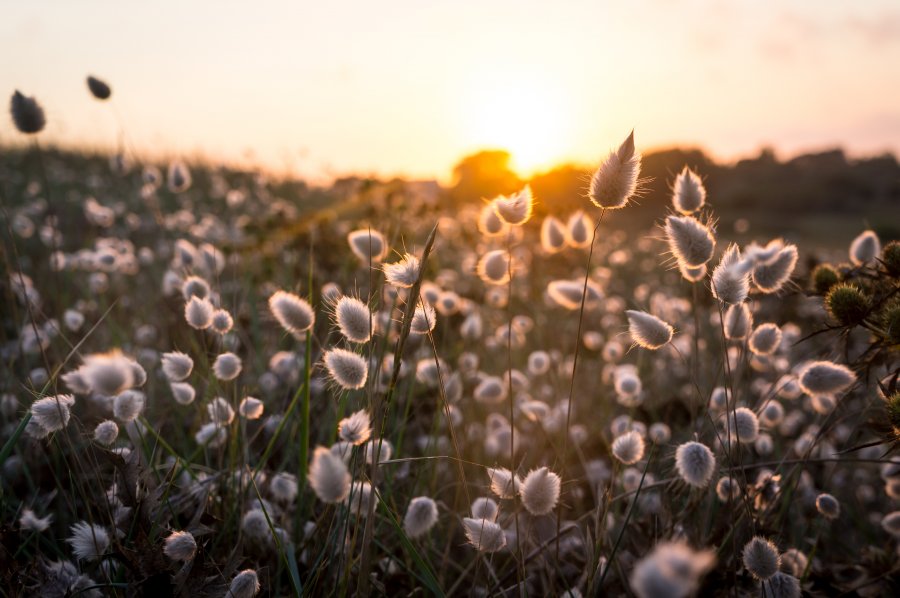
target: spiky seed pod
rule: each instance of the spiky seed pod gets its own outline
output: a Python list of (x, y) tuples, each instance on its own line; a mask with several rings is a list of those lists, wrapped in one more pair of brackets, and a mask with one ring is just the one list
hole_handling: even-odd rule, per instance
[(781, 343), (782, 337), (782, 331), (775, 323), (763, 323), (756, 327), (750, 337), (748, 343), (750, 350), (757, 355), (771, 355), (777, 350)]
[(476, 519), (485, 519), (491, 521), (495, 521), (499, 513), (499, 507), (495, 501), (488, 497), (478, 497), (472, 502), (471, 509), (472, 517)]
[(894, 278), (900, 277), (900, 241), (890, 241), (884, 248), (882, 254), (882, 261), (885, 269)]
[(496, 285), (501, 285), (506, 284), (509, 280), (509, 256), (506, 250), (498, 249), (486, 253), (479, 261), (476, 267), (476, 272), (480, 279), (487, 284)]
[(591, 244), (592, 236), (592, 225), (591, 221), (585, 213), (579, 210), (572, 214), (567, 222), (566, 229), (566, 241), (569, 246), (575, 248), (586, 248)]
[(541, 467), (530, 472), (523, 481), (519, 489), (522, 502), (528, 512), (536, 516), (547, 514), (554, 509), (559, 499), (561, 483), (560, 477), (546, 467)]
[(768, 260), (755, 265), (752, 272), (752, 281), (760, 292), (767, 294), (775, 293), (782, 289), (789, 280), (796, 266), (798, 259), (798, 251), (796, 246), (791, 244), (780, 249), (777, 254)]
[(473, 392), (473, 397), (477, 402), (485, 404), (498, 404), (504, 401), (507, 396), (507, 386), (500, 377), (493, 376), (487, 376), (476, 387)]
[(835, 395), (849, 388), (856, 380), (856, 374), (845, 366), (827, 361), (818, 361), (807, 364), (798, 374), (799, 383), (803, 391), (812, 396), (819, 395)]
[(726, 503), (735, 499), (740, 495), (740, 488), (738, 482), (731, 477), (725, 476), (720, 478), (716, 486), (716, 493), (719, 500)]
[(414, 311), (410, 327), (410, 334), (423, 335), (433, 331), (436, 323), (436, 312), (430, 303), (425, 303), (417, 306)]
[(109, 535), (103, 527), (96, 525), (92, 525), (86, 522), (82, 521), (71, 526), (70, 530), (71, 534), (67, 541), (71, 547), (76, 559), (83, 560), (93, 561), (97, 559), (107, 551), (110, 545), (110, 540)]
[(502, 528), (494, 522), (482, 519), (467, 518), (463, 519), (464, 530), (469, 543), (473, 545), (478, 551), (485, 552), (497, 552), (506, 546), (506, 537)]
[(730, 305), (724, 315), (724, 333), (726, 338), (730, 340), (744, 340), (750, 333), (753, 326), (753, 315), (748, 305), (745, 301), (744, 303)]
[(240, 375), (242, 368), (242, 361), (236, 354), (229, 352), (218, 355), (213, 364), (212, 369), (214, 374), (219, 380), (226, 381), (234, 380)]
[(707, 486), (714, 472), (715, 464), (715, 458), (711, 450), (706, 446), (698, 442), (691, 441), (680, 445), (676, 450), (675, 457), (676, 468), (680, 476), (686, 483), (699, 488), (703, 488)]
[(11, 99), (10, 106), (10, 111), (13, 122), (18, 131), (25, 134), (36, 134), (43, 130), (46, 124), (46, 118), (43, 109), (34, 97), (26, 97), (16, 89)]
[(113, 413), (116, 418), (126, 423), (134, 421), (143, 411), (146, 401), (146, 397), (142, 392), (134, 390), (126, 390), (114, 398), (113, 405)]
[(830, 316), (840, 324), (847, 326), (853, 326), (861, 323), (868, 313), (869, 307), (868, 298), (859, 287), (853, 284), (839, 283), (832, 286), (825, 297), (825, 306)]
[(358, 354), (339, 348), (333, 348), (325, 353), (323, 360), (331, 379), (345, 390), (353, 390), (362, 388), (366, 383), (368, 368), (366, 360)]
[(252, 569), (245, 569), (236, 575), (233, 579), (227, 594), (227, 598), (253, 598), (260, 590), (260, 585), (256, 571)]
[(297, 339), (302, 338), (302, 333), (312, 328), (315, 322), (315, 312), (307, 301), (294, 294), (279, 290), (270, 297), (268, 302), (271, 313), (283, 328)]
[(509, 225), (501, 219), (496, 210), (493, 202), (484, 205), (479, 215), (477, 224), (480, 232), (487, 237), (498, 237), (504, 235), (509, 229)]
[(336, 302), (334, 311), (335, 321), (342, 334), (351, 342), (360, 343), (365, 343), (371, 338), (372, 330), (372, 315), (367, 305), (357, 298), (344, 295)]
[(755, 413), (751, 410), (745, 407), (741, 407), (731, 412), (727, 412), (725, 415), (726, 428), (733, 428), (739, 442), (744, 443), (752, 443), (757, 439), (759, 432), (759, 422)]
[(810, 277), (811, 287), (814, 292), (819, 295), (826, 295), (831, 288), (840, 282), (841, 277), (838, 271), (829, 264), (824, 263), (816, 266), (813, 270)]
[(119, 429), (116, 423), (111, 420), (106, 420), (101, 422), (95, 427), (94, 434), (94, 440), (104, 446), (109, 446), (113, 444), (118, 437)]
[(214, 308), (211, 302), (205, 298), (201, 299), (194, 296), (189, 299), (185, 306), (185, 320), (191, 327), (200, 330), (211, 327)]
[(633, 130), (615, 152), (611, 152), (593, 175), (589, 186), (589, 197), (596, 207), (611, 209), (623, 208), (631, 197), (637, 192), (641, 165), (641, 156), (635, 149)]
[(492, 204), (498, 216), (505, 222), (511, 225), (521, 225), (527, 222), (531, 217), (534, 200), (530, 186), (526, 185), (523, 189), (509, 196), (500, 196), (495, 199)]
[(713, 296), (723, 303), (732, 304), (742, 303), (747, 297), (749, 292), (749, 274), (751, 263), (743, 259), (737, 245), (732, 244), (726, 251), (719, 263), (712, 273), (711, 284)]
[(768, 580), (777, 573), (780, 565), (780, 558), (777, 547), (769, 540), (762, 537), (756, 536), (749, 541), (744, 547), (742, 553), (742, 557), (744, 565), (751, 574), (758, 580)]
[(569, 310), (578, 310), (581, 306), (582, 300), (584, 300), (586, 310), (592, 309), (598, 306), (604, 295), (599, 286), (595, 282), (588, 280), (586, 295), (584, 280), (555, 280), (548, 283), (547, 292), (549, 296), (557, 305)]
[(639, 598), (685, 598), (695, 594), (699, 588), (702, 577), (710, 571), (716, 562), (715, 552), (709, 550), (695, 551), (682, 541), (663, 541), (656, 544), (652, 552), (636, 563), (629, 580), (630, 587)]
[(218, 309), (213, 312), (211, 324), (211, 328), (220, 335), (225, 335), (233, 328), (233, 319), (231, 315), (227, 310), (222, 309)]
[(264, 406), (263, 402), (256, 398), (248, 396), (243, 399), (239, 405), (239, 412), (241, 416), (248, 420), (258, 420), (263, 414), (264, 410)]
[(193, 361), (191, 357), (184, 353), (176, 351), (164, 353), (162, 356), (161, 361), (163, 372), (169, 381), (174, 382), (181, 382), (190, 376), (193, 366)]
[(196, 395), (196, 391), (190, 384), (183, 382), (171, 382), (170, 387), (175, 401), (182, 405), (186, 405), (192, 403)]
[(420, 274), (420, 260), (415, 256), (407, 253), (397, 262), (390, 264), (385, 264), (383, 267), (387, 283), (399, 288), (411, 288), (416, 282)]
[(786, 573), (794, 577), (801, 577), (806, 570), (808, 565), (808, 557), (802, 552), (794, 548), (792, 548), (785, 551), (781, 556), (781, 570)]
[(880, 317), (887, 341), (891, 344), (900, 344), (900, 301), (895, 300), (888, 304), (883, 310)]
[(111, 89), (109, 85), (103, 81), (93, 76), (88, 76), (86, 82), (90, 92), (97, 100), (108, 100), (111, 96)]
[(420, 537), (427, 533), (437, 523), (438, 517), (438, 510), (435, 501), (429, 497), (423, 496), (412, 498), (405, 513), (403, 524), (406, 535), (411, 538), (415, 538)]
[(900, 438), (900, 389), (885, 399), (885, 406), (887, 413), (888, 422), (892, 427), (895, 434)]
[(309, 482), (319, 500), (326, 503), (340, 503), (346, 499), (350, 491), (351, 476), (343, 459), (328, 448), (320, 446), (315, 449), (308, 475)]
[(689, 215), (699, 210), (704, 206), (706, 198), (706, 190), (699, 176), (686, 166), (685, 166), (675, 179), (673, 186), (672, 202), (675, 209), (679, 212), (685, 215)]
[(371, 435), (371, 420), (368, 412), (364, 408), (341, 420), (338, 425), (338, 432), (341, 439), (353, 445), (358, 446), (365, 444), (369, 439)]
[(821, 493), (816, 499), (816, 507), (818, 512), (827, 519), (832, 520), (837, 519), (840, 514), (840, 503), (833, 495), (826, 493)]
[(631, 465), (639, 461), (644, 456), (645, 444), (643, 438), (637, 431), (632, 430), (619, 436), (613, 441), (611, 449), (614, 456), (625, 465)]
[(174, 531), (165, 539), (163, 552), (169, 558), (175, 561), (182, 562), (187, 562), (193, 559), (196, 554), (197, 548), (197, 544), (194, 537), (190, 532), (184, 531)]
[(881, 246), (880, 241), (876, 233), (870, 229), (862, 233), (853, 240), (850, 246), (849, 255), (851, 262), (856, 266), (862, 266), (875, 260), (881, 252)]
[(210, 420), (214, 423), (221, 425), (228, 425), (233, 421), (235, 413), (233, 408), (225, 398), (219, 397), (214, 397), (207, 406), (207, 410)]
[(709, 229), (691, 216), (667, 216), (664, 228), (670, 250), (680, 265), (690, 268), (698, 268), (705, 265), (712, 258), (715, 247), (715, 238)]
[(566, 229), (562, 222), (553, 216), (548, 215), (544, 219), (542, 223), (540, 236), (542, 249), (549, 254), (555, 254), (565, 248), (566, 244)]
[(31, 413), (32, 421), (44, 431), (44, 436), (50, 433), (64, 429), (68, 423), (70, 416), (70, 409), (74, 404), (75, 400), (73, 396), (63, 394), (39, 399), (32, 404), (30, 409)]
[(350, 232), (347, 237), (347, 240), (351, 250), (362, 263), (366, 265), (370, 262), (374, 264), (381, 263), (388, 253), (389, 249), (387, 241), (381, 233), (375, 230), (367, 229), (361, 229)]
[(629, 324), (629, 332), (634, 342), (640, 347), (651, 350), (657, 350), (671, 341), (674, 333), (673, 327), (657, 317), (642, 311), (626, 310), (626, 314)]
[(518, 475), (514, 476), (510, 470), (503, 468), (488, 468), (487, 471), (489, 477), (492, 492), (500, 498), (505, 499), (514, 498), (521, 486), (522, 482)]

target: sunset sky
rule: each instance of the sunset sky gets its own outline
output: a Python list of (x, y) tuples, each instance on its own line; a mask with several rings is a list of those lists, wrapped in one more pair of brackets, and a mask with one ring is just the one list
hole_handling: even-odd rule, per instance
[[(508, 148), (518, 168), (525, 173), (565, 160), (593, 163), (633, 128), (642, 149), (678, 144), (701, 146), (725, 161), (757, 152), (764, 145), (774, 146), (781, 155), (841, 145), (858, 156), (900, 149), (900, 4), (896, 0), (666, 1), (407, 0), (310, 2), (287, 1), (231, 2), (222, 0), (123, 2), (36, 0), (5, 3), (0, 13), (0, 77), (7, 98), (16, 89), (38, 98), (48, 112), (47, 140), (98, 147), (115, 145), (120, 122), (130, 143), (144, 155), (197, 155), (323, 178), (353, 173), (447, 178), (456, 160), (482, 147)], [(90, 98), (83, 80), (91, 72), (113, 85), (113, 105), (104, 105)], [(0, 123), (0, 144), (18, 137), (7, 117)]]

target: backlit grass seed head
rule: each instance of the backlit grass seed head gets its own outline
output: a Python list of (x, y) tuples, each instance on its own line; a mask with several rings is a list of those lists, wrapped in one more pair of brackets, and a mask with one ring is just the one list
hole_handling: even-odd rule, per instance
[(233, 380), (239, 376), (242, 369), (242, 361), (236, 354), (229, 352), (218, 355), (213, 364), (212, 369), (215, 376), (222, 381), (228, 381)]
[(476, 267), (476, 272), (480, 279), (487, 284), (496, 285), (501, 285), (506, 284), (509, 280), (509, 256), (506, 250), (498, 249), (486, 253), (479, 261)]
[(782, 337), (782, 331), (775, 323), (763, 323), (756, 327), (750, 337), (748, 343), (750, 350), (757, 355), (771, 355), (777, 350), (781, 343)]
[(592, 202), (598, 207), (610, 209), (616, 209), (624, 207), (629, 199), (638, 191), (638, 180), (641, 164), (641, 155), (635, 151), (634, 136), (633, 130), (617, 150), (610, 153), (591, 178), (589, 190), (589, 196)]
[(409, 504), (406, 511), (403, 522), (404, 531), (409, 538), (416, 538), (425, 535), (437, 523), (438, 517), (438, 511), (437, 506), (434, 500), (425, 496), (420, 496), (412, 499)]
[(227, 334), (233, 328), (233, 319), (231, 315), (227, 310), (222, 309), (218, 309), (213, 312), (211, 326), (214, 331), (221, 335)]
[(178, 562), (186, 562), (192, 560), (196, 554), (197, 546), (194, 536), (190, 532), (184, 531), (174, 531), (165, 539), (163, 553), (169, 558)]
[(350, 512), (357, 517), (367, 517), (370, 511), (371, 501), (376, 500), (372, 486), (369, 482), (363, 482), (357, 481), (352, 483), (349, 493), (344, 502), (346, 503)]
[(271, 537), (271, 534), (265, 512), (259, 508), (252, 508), (245, 512), (241, 519), (241, 528), (244, 534), (256, 541), (262, 542)]
[(64, 429), (68, 423), (70, 416), (70, 410), (75, 401), (74, 396), (62, 394), (36, 400), (31, 406), (31, 412), (32, 420), (45, 432), (44, 436), (50, 433)]
[(523, 480), (519, 490), (523, 505), (530, 514), (537, 516), (547, 514), (555, 508), (560, 495), (561, 479), (556, 473), (552, 472), (546, 467), (541, 467), (530, 472)]
[(184, 380), (190, 376), (193, 366), (193, 360), (189, 355), (176, 351), (164, 353), (161, 358), (161, 363), (163, 372), (168, 380), (174, 382), (179, 382)]
[(428, 302), (417, 306), (414, 311), (410, 327), (410, 334), (422, 335), (433, 331), (436, 323), (436, 313), (434, 308)]
[(119, 431), (117, 424), (111, 420), (106, 420), (99, 423), (95, 428), (93, 437), (96, 442), (104, 446), (110, 446), (116, 441)]
[(509, 196), (500, 196), (493, 200), (492, 204), (498, 216), (505, 222), (511, 225), (521, 225), (527, 222), (531, 216), (534, 202), (534, 198), (530, 186), (526, 185), (523, 189)]
[(509, 225), (501, 219), (496, 210), (493, 202), (484, 205), (480, 212), (477, 224), (479, 232), (486, 237), (499, 237), (505, 234), (509, 230)]
[(706, 446), (698, 442), (691, 441), (681, 445), (676, 449), (675, 458), (676, 468), (680, 476), (686, 483), (699, 488), (705, 488), (709, 483), (715, 470), (715, 458), (711, 450)]
[(707, 271), (707, 267), (705, 264), (699, 267), (695, 268), (690, 267), (685, 264), (678, 262), (677, 265), (682, 276), (686, 280), (693, 283), (698, 282), (706, 277)]
[(358, 354), (339, 348), (333, 348), (325, 353), (323, 361), (331, 379), (344, 390), (361, 389), (366, 383), (368, 368), (366, 360)]
[(220, 447), (226, 442), (228, 435), (227, 428), (215, 422), (210, 422), (203, 425), (195, 434), (194, 438), (198, 445), (213, 449)]
[(845, 326), (854, 326), (861, 323), (867, 315), (869, 310), (869, 300), (865, 293), (857, 286), (851, 283), (839, 283), (832, 285), (825, 297), (825, 307), (830, 316), (838, 323)]
[(628, 397), (633, 397), (641, 393), (642, 389), (642, 383), (635, 370), (624, 366), (616, 372), (614, 386), (618, 395)]
[(740, 495), (740, 487), (738, 482), (733, 477), (725, 476), (718, 480), (716, 487), (716, 494), (719, 500), (724, 503), (737, 499)]
[(173, 382), (169, 384), (175, 401), (180, 404), (185, 405), (192, 403), (196, 395), (195, 389), (189, 384), (185, 382)]
[(712, 569), (716, 561), (715, 553), (709, 550), (695, 551), (682, 541), (663, 541), (656, 544), (652, 552), (636, 563), (629, 580), (630, 587), (639, 598), (685, 598), (695, 594), (699, 587), (702, 577)]
[(476, 401), (480, 403), (492, 405), (498, 404), (504, 401), (507, 396), (507, 386), (501, 378), (494, 376), (487, 376), (475, 388), (472, 395)]
[(894, 511), (887, 514), (881, 519), (881, 528), (896, 538), (900, 538), (900, 511)]
[(111, 96), (111, 88), (107, 83), (93, 76), (88, 76), (86, 82), (89, 90), (93, 97), (99, 100), (108, 100)]
[(506, 546), (506, 536), (502, 528), (497, 524), (492, 521), (481, 519), (467, 518), (463, 519), (464, 530), (469, 543), (479, 551), (484, 552), (496, 552), (502, 549)]
[(832, 520), (837, 519), (840, 514), (840, 503), (833, 495), (826, 493), (821, 493), (816, 499), (816, 507), (818, 512), (827, 519)]
[(548, 372), (551, 365), (551, 359), (548, 353), (544, 351), (533, 351), (528, 358), (527, 365), (529, 373), (534, 376), (539, 376)]
[(877, 256), (881, 253), (881, 243), (876, 233), (870, 229), (862, 233), (853, 240), (850, 246), (849, 255), (851, 262), (856, 266), (861, 266), (874, 261)]
[(215, 309), (211, 302), (205, 298), (201, 299), (196, 297), (191, 297), (187, 302), (185, 306), (185, 320), (192, 328), (200, 330), (211, 327), (213, 314)]
[(357, 298), (344, 295), (340, 297), (335, 305), (334, 311), (336, 324), (345, 338), (352, 342), (359, 343), (365, 343), (371, 338), (372, 330), (372, 315), (367, 305)]
[(750, 334), (753, 326), (753, 318), (752, 313), (747, 303), (731, 304), (724, 313), (724, 333), (726, 338), (730, 340), (743, 340)]
[(761, 591), (762, 595), (772, 598), (800, 598), (802, 594), (801, 590), (800, 581), (795, 577), (779, 571), (765, 582), (761, 582), (762, 589)]
[(182, 284), (182, 295), (186, 301), (192, 297), (196, 297), (200, 299), (210, 298), (211, 290), (207, 281), (198, 276), (188, 276)]
[(345, 500), (350, 491), (351, 478), (344, 461), (340, 456), (334, 454), (329, 448), (319, 446), (315, 450), (308, 474), (308, 480), (316, 495), (324, 503), (339, 503)]
[(674, 333), (673, 327), (657, 317), (643, 311), (631, 310), (625, 311), (629, 324), (629, 332), (633, 341), (640, 347), (651, 350), (657, 350), (671, 341)]
[(589, 280), (587, 284), (586, 295), (584, 280), (555, 280), (548, 283), (547, 292), (550, 298), (559, 306), (572, 311), (580, 309), (583, 297), (586, 310), (597, 308), (604, 295), (598, 284)]
[(483, 519), (491, 521), (495, 521), (499, 513), (499, 508), (496, 502), (492, 499), (488, 497), (478, 497), (471, 503), (471, 509), (472, 517), (476, 519)]
[(26, 134), (36, 134), (43, 130), (46, 124), (46, 118), (43, 109), (34, 97), (26, 97), (16, 89), (11, 99), (10, 106), (10, 112), (14, 125), (19, 132)]
[(248, 420), (258, 420), (263, 414), (264, 410), (264, 406), (263, 402), (256, 398), (247, 396), (242, 400), (239, 406), (239, 412), (242, 417)]
[(366, 229), (359, 229), (348, 234), (347, 240), (351, 250), (354, 254), (364, 265), (381, 263), (387, 255), (389, 250), (388, 243), (382, 234), (376, 230)]
[(690, 268), (698, 268), (709, 262), (715, 249), (715, 238), (710, 230), (693, 217), (687, 216), (667, 216), (664, 228), (670, 250), (678, 262)]
[(71, 526), (70, 531), (70, 537), (66, 540), (71, 547), (76, 559), (81, 560), (94, 561), (107, 552), (110, 545), (110, 540), (109, 535), (103, 527), (96, 525), (92, 525), (86, 522), (82, 521)]
[(798, 374), (799, 383), (804, 392), (812, 396), (819, 395), (832, 395), (837, 394), (852, 386), (856, 379), (856, 374), (846, 366), (827, 361), (817, 361), (807, 364)]
[(39, 532), (46, 531), (53, 519), (53, 515), (48, 515), (44, 518), (40, 518), (30, 509), (26, 508), (22, 510), (19, 520), (20, 529), (24, 531)]
[(146, 400), (144, 393), (134, 390), (126, 390), (114, 398), (113, 403), (113, 413), (116, 418), (123, 422), (131, 422), (137, 419), (143, 411)]
[(225, 398), (219, 397), (214, 397), (207, 406), (207, 410), (210, 421), (219, 425), (228, 425), (233, 421), (235, 414), (234, 410), (230, 404)]
[(779, 292), (789, 280), (798, 262), (798, 251), (796, 245), (786, 245), (773, 257), (766, 261), (755, 265), (752, 271), (752, 280), (757, 289), (763, 293), (769, 294)]
[(234, 577), (225, 598), (252, 598), (257, 595), (260, 590), (260, 585), (256, 571), (251, 569), (245, 569), (239, 573)]
[(298, 485), (296, 477), (292, 474), (287, 472), (280, 472), (271, 477), (269, 484), (269, 492), (271, 496), (275, 501), (283, 504), (292, 502), (296, 499), (298, 491)]
[(611, 449), (613, 456), (625, 465), (631, 465), (639, 461), (644, 456), (645, 444), (643, 438), (638, 432), (632, 430), (619, 436), (613, 441)]
[(135, 361), (116, 350), (109, 352), (89, 355), (84, 358), (84, 364), (79, 370), (84, 381), (94, 393), (105, 396), (114, 396), (129, 388), (142, 386), (146, 381), (146, 371)]
[(420, 271), (420, 262), (419, 257), (406, 253), (401, 260), (391, 264), (385, 264), (383, 267), (387, 283), (399, 288), (411, 288), (418, 279)]
[(279, 323), (285, 330), (296, 338), (301, 338), (302, 333), (310, 329), (315, 324), (315, 312), (307, 301), (294, 294), (279, 290), (270, 297), (268, 302), (270, 311)]
[(666, 444), (671, 438), (671, 430), (669, 426), (662, 422), (658, 422), (651, 425), (648, 431), (648, 436), (653, 443), (657, 444)]
[(490, 480), (491, 491), (500, 498), (505, 499), (514, 498), (521, 486), (522, 482), (518, 475), (514, 476), (510, 470), (503, 468), (488, 468), (487, 473)]
[(781, 563), (780, 567), (783, 572), (795, 577), (800, 577), (806, 571), (808, 564), (808, 557), (801, 551), (794, 548), (790, 548), (781, 555)]
[(780, 564), (780, 557), (777, 547), (769, 540), (762, 537), (756, 536), (745, 545), (742, 552), (742, 557), (743, 563), (746, 568), (756, 579), (765, 581), (769, 579), (778, 572)]
[(740, 251), (737, 245), (732, 244), (726, 251), (719, 263), (712, 273), (711, 284), (713, 296), (723, 303), (732, 304), (742, 303), (748, 297), (750, 284), (749, 273), (751, 264), (742, 259)]
[(727, 429), (732, 429), (732, 434), (736, 433), (738, 441), (742, 443), (751, 443), (755, 441), (759, 433), (759, 422), (755, 413), (751, 410), (745, 407), (741, 407), (725, 414), (725, 423)]
[(559, 252), (566, 247), (566, 228), (560, 220), (553, 216), (548, 215), (544, 219), (542, 223), (540, 236), (541, 246), (544, 251), (549, 254), (554, 254)]
[(340, 438), (345, 441), (357, 446), (365, 444), (369, 439), (371, 435), (371, 419), (369, 414), (364, 408), (341, 420), (338, 425), (338, 433)]
[(167, 176), (167, 183), (169, 191), (176, 194), (181, 193), (188, 190), (192, 183), (192, 179), (190, 171), (186, 164), (177, 160), (169, 164)]
[(706, 190), (700, 177), (686, 166), (685, 166), (675, 179), (673, 186), (672, 202), (675, 209), (683, 215), (689, 215), (699, 210), (704, 206), (706, 199)]
[(592, 225), (591, 221), (585, 213), (579, 210), (572, 214), (567, 221), (566, 230), (566, 241), (569, 246), (575, 248), (586, 248), (591, 244), (592, 236)]

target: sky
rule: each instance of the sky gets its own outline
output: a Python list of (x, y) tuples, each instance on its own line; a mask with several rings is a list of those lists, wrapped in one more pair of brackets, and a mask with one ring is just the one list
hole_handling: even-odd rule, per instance
[[(35, 0), (2, 3), (0, 14), (0, 80), (10, 96), (16, 88), (40, 101), (47, 113), (46, 141), (98, 149), (114, 147), (121, 134), (141, 156), (203, 158), (322, 179), (353, 173), (447, 179), (460, 157), (483, 148), (508, 148), (523, 175), (566, 161), (593, 164), (634, 129), (637, 146), (645, 150), (676, 145), (699, 147), (726, 162), (771, 146), (782, 156), (840, 146), (857, 156), (900, 151), (900, 3), (895, 0), (635, 0), (627, 3), (602, 0), (361, 0), (303, 1), (153, 0), (149, 2)], [(89, 96), (83, 78), (94, 73), (113, 87), (113, 101), (102, 104)], [(8, 117), (0, 120), (0, 145), (19, 138)]]

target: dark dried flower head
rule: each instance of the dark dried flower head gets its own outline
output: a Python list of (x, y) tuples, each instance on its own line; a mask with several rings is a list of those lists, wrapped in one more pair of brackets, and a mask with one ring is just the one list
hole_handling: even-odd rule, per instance
[(107, 83), (93, 76), (87, 76), (87, 85), (92, 95), (99, 100), (108, 100), (111, 96), (111, 88)]
[(46, 119), (43, 109), (34, 97), (27, 97), (17, 90), (16, 90), (11, 98), (10, 111), (15, 126), (21, 133), (30, 134), (35, 134), (43, 130), (46, 124)]

